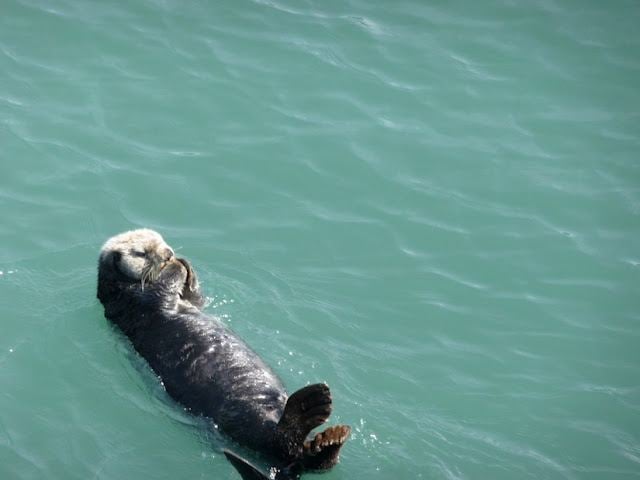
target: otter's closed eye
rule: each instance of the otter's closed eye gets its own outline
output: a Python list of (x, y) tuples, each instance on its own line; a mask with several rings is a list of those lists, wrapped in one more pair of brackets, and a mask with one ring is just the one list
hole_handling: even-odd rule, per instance
[(135, 251), (131, 251), (131, 255), (137, 257), (144, 257), (146, 256), (146, 252), (144, 251), (137, 251), (133, 250)]

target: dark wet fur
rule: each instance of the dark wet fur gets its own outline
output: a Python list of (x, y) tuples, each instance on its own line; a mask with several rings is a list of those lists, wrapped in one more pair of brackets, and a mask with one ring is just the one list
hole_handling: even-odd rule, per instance
[(198, 288), (195, 274), (186, 260), (179, 260), (188, 273), (177, 263), (170, 263), (161, 270), (152, 270), (144, 276), (146, 282), (133, 282), (121, 274), (118, 268), (118, 253), (101, 258), (98, 279), (98, 297), (105, 307), (105, 316), (119, 327), (162, 380), (169, 395), (193, 413), (211, 418), (232, 439), (273, 459), (278, 467), (292, 472), (286, 478), (296, 478), (302, 470), (324, 470), (337, 463), (339, 450), (349, 433), (349, 426), (332, 427), (306, 442), (309, 431), (326, 421), (331, 412), (331, 398), (328, 386), (321, 384), (310, 385), (295, 392), (289, 399), (280, 380), (255, 352), (215, 317), (209, 316), (198, 310), (204, 303)]

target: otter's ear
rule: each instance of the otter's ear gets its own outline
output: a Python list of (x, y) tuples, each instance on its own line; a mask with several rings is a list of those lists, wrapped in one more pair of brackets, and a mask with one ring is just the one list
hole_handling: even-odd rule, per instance
[(112, 251), (103, 256), (100, 257), (98, 272), (98, 281), (97, 296), (106, 308), (107, 304), (117, 292), (117, 280), (120, 275), (119, 263), (122, 256), (120, 252)]
[(112, 278), (118, 276), (121, 272), (120, 267), (120, 263), (122, 256), (121, 252), (115, 251), (110, 251), (101, 256), (99, 262), (99, 276), (104, 277), (108, 277)]
[(113, 251), (110, 256), (111, 256), (111, 260), (112, 266), (115, 270), (120, 271), (119, 266), (122, 256), (121, 252), (117, 251)]

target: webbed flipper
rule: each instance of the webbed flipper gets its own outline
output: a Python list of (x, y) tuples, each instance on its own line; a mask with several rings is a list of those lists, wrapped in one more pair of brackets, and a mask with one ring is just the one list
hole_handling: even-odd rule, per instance
[(351, 432), (351, 428), (346, 425), (337, 425), (329, 427), (322, 432), (316, 434), (312, 440), (305, 441), (303, 447), (303, 456), (301, 460), (304, 470), (322, 471), (329, 469), (338, 463), (340, 450), (346, 440)]
[(287, 400), (283, 414), (277, 426), (278, 440), (285, 453), (291, 458), (296, 458), (301, 456), (303, 452), (303, 445), (307, 436), (312, 430), (326, 421), (331, 414), (332, 406), (332, 401), (329, 387), (325, 384), (320, 383), (306, 386), (293, 393)]

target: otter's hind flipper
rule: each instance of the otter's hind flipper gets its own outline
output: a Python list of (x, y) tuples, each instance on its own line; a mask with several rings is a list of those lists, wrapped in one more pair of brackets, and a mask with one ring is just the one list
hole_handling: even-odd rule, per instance
[(312, 440), (305, 441), (302, 462), (304, 470), (321, 471), (326, 470), (334, 466), (339, 460), (339, 454), (341, 448), (351, 432), (351, 428), (346, 425), (336, 425), (328, 428), (322, 432), (316, 434)]
[(279, 480), (296, 480), (300, 478), (299, 472), (301, 468), (298, 464), (276, 471), (275, 477), (263, 473), (255, 466), (245, 459), (226, 449), (223, 452), (228, 460), (236, 469), (241, 476), (243, 480), (268, 480), (272, 479)]
[(279, 442), (289, 457), (294, 458), (298, 457), (302, 454), (303, 444), (307, 436), (312, 430), (326, 421), (331, 414), (332, 406), (332, 401), (329, 388), (326, 384), (319, 383), (306, 386), (293, 393), (287, 400), (283, 414), (277, 426)]

